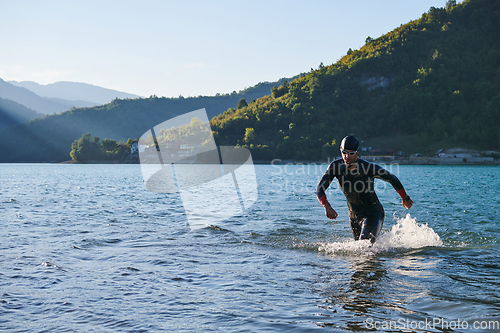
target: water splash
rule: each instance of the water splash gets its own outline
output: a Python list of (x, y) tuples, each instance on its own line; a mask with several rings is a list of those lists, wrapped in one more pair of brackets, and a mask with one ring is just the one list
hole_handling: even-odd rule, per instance
[(340, 242), (327, 243), (319, 246), (318, 251), (333, 255), (371, 255), (382, 252), (410, 249), (416, 249), (433, 246), (439, 247), (444, 244), (438, 234), (430, 227), (426, 224), (420, 224), (416, 222), (416, 219), (407, 214), (406, 217), (399, 219), (396, 224), (387, 232), (381, 234), (376, 242), (372, 244), (367, 240), (357, 241), (351, 240)]
[(438, 247), (444, 245), (438, 234), (430, 227), (426, 224), (420, 224), (416, 222), (416, 219), (407, 214), (405, 218), (398, 220), (397, 224), (393, 226), (389, 232), (382, 234), (379, 239), (375, 244), (377, 247), (389, 249), (396, 249), (400, 248), (407, 249), (413, 249), (434, 246)]

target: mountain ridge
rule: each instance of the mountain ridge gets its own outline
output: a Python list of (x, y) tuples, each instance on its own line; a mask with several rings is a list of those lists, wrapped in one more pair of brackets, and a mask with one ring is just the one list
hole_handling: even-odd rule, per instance
[[(92, 107), (80, 108), (73, 108), (59, 114), (48, 115), (0, 130), (0, 134), (6, 138), (6, 144), (0, 146), (0, 162), (60, 162), (68, 160), (71, 144), (85, 133), (89, 133), (102, 139), (106, 138), (125, 141), (129, 138), (139, 138), (145, 131), (170, 118), (198, 109), (205, 108), (210, 119), (231, 107), (236, 107), (239, 101), (243, 98), (250, 101), (269, 94), (273, 86), (277, 85), (294, 78), (283, 78), (275, 82), (262, 82), (238, 92), (213, 96), (183, 97), (171, 98), (152, 96), (148, 98), (128, 99), (121, 100), (117, 98), (106, 104)], [(19, 146), (24, 146), (21, 150), (15, 148)]]
[(25, 88), (15, 86), (7, 82), (0, 78), (0, 98), (7, 99), (11, 100), (24, 106), (40, 113), (47, 114), (58, 113), (69, 109), (67, 105), (52, 101), (39, 96), (33, 92)]
[(41, 97), (52, 98), (56, 98), (73, 101), (86, 101), (95, 105), (100, 105), (108, 103), (117, 98), (121, 99), (132, 98), (130, 99), (141, 98), (141, 96), (120, 91), (101, 87), (96, 85), (80, 82), (64, 81), (60, 81), (48, 84), (42, 84), (32, 81), (8, 81), (8, 83), (18, 87), (26, 88)]
[(20, 104), (11, 100), (0, 98), (0, 129), (6, 128), (10, 126), (40, 117), (43, 117), (44, 115), (39, 113)]

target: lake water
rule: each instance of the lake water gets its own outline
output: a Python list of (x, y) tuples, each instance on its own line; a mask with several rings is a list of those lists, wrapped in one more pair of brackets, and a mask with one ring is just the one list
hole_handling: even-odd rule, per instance
[(336, 221), (328, 221), (313, 192), (327, 165), (257, 165), (258, 201), (244, 213), (207, 227), (190, 230), (179, 194), (156, 194), (146, 190), (139, 165), (2, 164), (1, 169), (0, 206), (0, 331), (13, 332), (276, 332), (345, 331), (438, 332), (446, 331), (471, 332), (500, 331), (500, 168), (483, 166), (387, 166), (399, 178), (416, 204), (408, 211), (403, 208), (397, 194), (389, 184), (377, 180), (376, 190), (386, 212), (382, 234), (374, 246), (352, 240), (345, 200), (337, 185), (327, 191), (328, 199), (340, 214)]

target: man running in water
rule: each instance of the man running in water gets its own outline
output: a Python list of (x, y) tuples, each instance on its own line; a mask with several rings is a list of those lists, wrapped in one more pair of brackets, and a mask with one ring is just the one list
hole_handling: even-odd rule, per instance
[(326, 216), (330, 219), (336, 219), (338, 215), (327, 200), (325, 192), (335, 177), (337, 178), (339, 185), (347, 200), (350, 224), (353, 234), (355, 240), (369, 239), (373, 243), (379, 235), (384, 219), (384, 210), (374, 190), (374, 178), (381, 179), (390, 183), (401, 197), (403, 206), (408, 209), (412, 206), (413, 202), (407, 194), (398, 178), (394, 175), (378, 165), (358, 158), (359, 141), (353, 136), (347, 136), (342, 140), (340, 148), (342, 155), (342, 159), (337, 159), (330, 164), (318, 184), (316, 191), (316, 195), (319, 201), (325, 209)]

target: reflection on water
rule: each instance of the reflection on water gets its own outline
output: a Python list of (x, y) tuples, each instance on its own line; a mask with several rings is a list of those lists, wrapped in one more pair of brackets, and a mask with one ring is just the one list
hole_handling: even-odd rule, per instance
[(345, 329), (354, 330), (365, 329), (364, 321), (367, 315), (376, 313), (382, 308), (387, 308), (394, 307), (384, 303), (385, 283), (389, 280), (387, 269), (384, 261), (374, 256), (372, 257), (359, 259), (353, 258), (349, 258), (335, 269), (322, 272), (330, 276), (323, 275), (318, 277), (319, 283), (315, 284), (316, 291), (326, 298), (325, 302), (328, 304), (328, 309), (334, 313), (342, 319), (341, 327)]
[[(413, 251), (396, 253), (392, 255), (369, 255), (362, 257), (344, 256), (335, 258), (331, 267), (322, 269), (311, 287), (314, 292), (324, 298), (324, 304), (318, 304), (318, 308), (322, 308), (331, 314), (331, 322), (324, 320), (319, 326), (324, 327), (329, 326), (344, 330), (357, 331), (373, 330), (375, 323), (392, 325), (391, 331), (406, 331), (416, 325), (432, 322), (434, 326), (422, 331), (438, 332), (445, 324), (468, 323), (471, 327), (485, 317), (485, 311), (492, 313), (499, 313), (498, 303), (494, 299), (499, 298), (486, 288), (482, 295), (480, 291), (480, 283), (465, 276), (459, 281), (454, 281), (456, 274), (446, 274), (445, 266), (452, 272), (453, 267), (449, 261), (436, 256), (429, 256), (429, 250), (422, 249)], [(491, 321), (491, 325), (498, 325), (498, 319)], [(445, 285), (442, 281), (449, 281)]]

